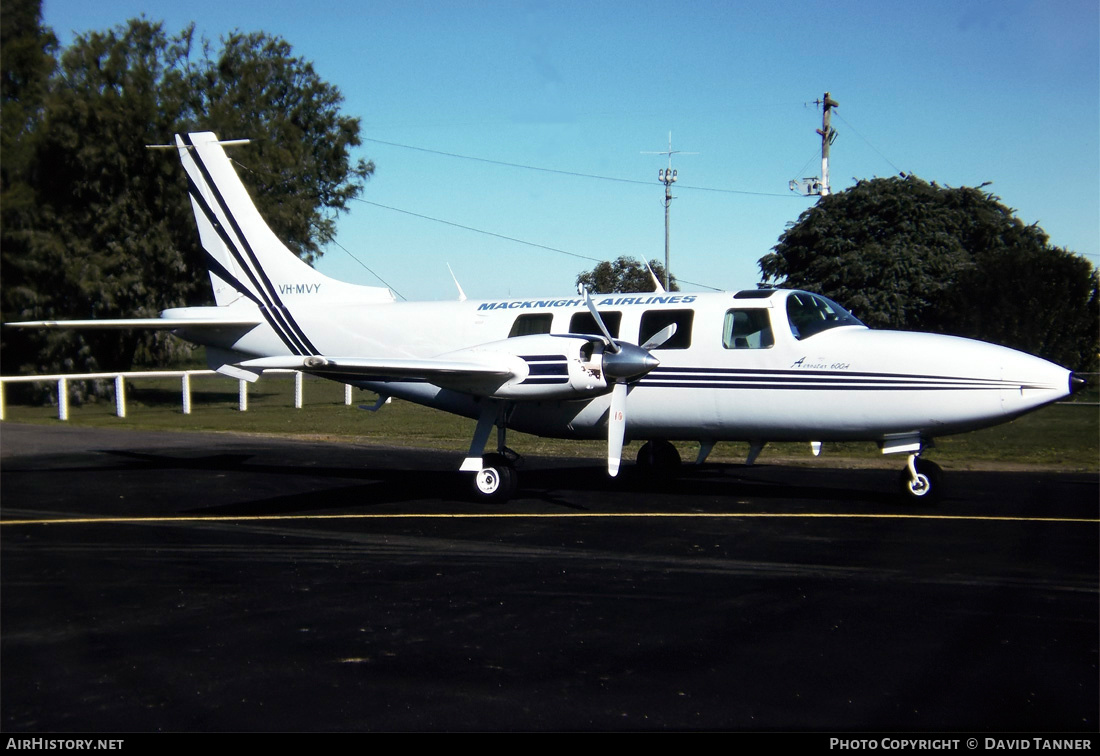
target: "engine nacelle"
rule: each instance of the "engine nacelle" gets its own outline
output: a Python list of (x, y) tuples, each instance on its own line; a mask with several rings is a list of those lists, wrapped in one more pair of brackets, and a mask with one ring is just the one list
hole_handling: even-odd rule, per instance
[(446, 357), (461, 360), (499, 362), (502, 355), (506, 355), (515, 375), (496, 389), (490, 396), (494, 398), (526, 400), (553, 400), (586, 399), (606, 393), (611, 389), (603, 368), (604, 343), (602, 338), (570, 334), (536, 334), (511, 338), (449, 353)]

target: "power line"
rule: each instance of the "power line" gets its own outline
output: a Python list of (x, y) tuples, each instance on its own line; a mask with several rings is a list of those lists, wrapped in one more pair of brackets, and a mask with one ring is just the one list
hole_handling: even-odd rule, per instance
[[(353, 200), (384, 209), (422, 219), (427, 220), (516, 243), (598, 263), (606, 261), (602, 259), (583, 255), (501, 234), (390, 206), (353, 196)], [(332, 239), (328, 240), (345, 252), (356, 262), (403, 299), (405, 298), (376, 273), (349, 251), (346, 247)], [(722, 291), (719, 288), (682, 279), (677, 279), (686, 284), (716, 291)], [(258, 172), (234, 160), (233, 162), (248, 172), (258, 175)], [(412, 149), (434, 152), (436, 151), (413, 147), (407, 147)], [(369, 141), (390, 144), (379, 140), (367, 139)], [(506, 163), (500, 164), (518, 167), (525, 167)], [(649, 182), (629, 182), (650, 185)], [(460, 155), (451, 155), (454, 157), (465, 158)], [(406, 147), (405, 145), (393, 145), (400, 147)], [(450, 155), (448, 152), (439, 154)], [(477, 158), (467, 159), (482, 160)], [(272, 172), (266, 172), (274, 176)]]
[[(593, 262), (600, 263), (607, 261), (604, 259), (592, 257), (529, 241), (453, 222), (359, 198), (353, 198), (357, 201), (376, 207), (422, 219), (431, 221), (504, 240)], [(693, 286), (714, 291), (723, 291), (720, 288), (686, 280), (678, 277), (677, 281)]]
[[(507, 167), (529, 170), (581, 178), (647, 186), (651, 186), (652, 182), (591, 174), (516, 163), (455, 153), (364, 137), (363, 141), (448, 157)], [(788, 194), (693, 186), (680, 186), (681, 189), (722, 193), (790, 198)]]
[(603, 176), (562, 170), (530, 165), (514, 163), (492, 159), (466, 155), (369, 138), (362, 138), (363, 141), (454, 158), (508, 167), (551, 173), (576, 177), (650, 186), (651, 182)]
[(793, 175), (798, 176), (803, 176), (805, 173), (811, 162), (813, 162), (819, 158), (819, 153), (815, 151), (802, 167), (802, 168)]
[(868, 140), (845, 119), (838, 113), (836, 113), (837, 117), (850, 129), (858, 136), (874, 151), (894, 168), (895, 172), (899, 174), (903, 173), (902, 169), (901, 169), (891, 161), (876, 147)]
[(357, 201), (384, 209), (443, 224), (469, 231), (521, 244), (554, 252), (585, 260), (603, 263), (602, 259), (587, 256), (548, 246), (527, 241), (520, 239), (433, 217), (359, 198), (353, 198)]
[(341, 244), (333, 239), (329, 242), (338, 247), (356, 262), (402, 299), (407, 301), (407, 298), (399, 292), (379, 275)]

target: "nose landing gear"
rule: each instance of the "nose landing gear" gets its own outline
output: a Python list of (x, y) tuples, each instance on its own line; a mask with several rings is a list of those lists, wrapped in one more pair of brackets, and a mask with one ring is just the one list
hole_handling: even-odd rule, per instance
[(905, 497), (911, 501), (931, 504), (939, 500), (942, 494), (942, 470), (936, 463), (921, 459), (917, 453), (909, 454), (907, 468), (901, 472), (899, 478), (900, 489)]

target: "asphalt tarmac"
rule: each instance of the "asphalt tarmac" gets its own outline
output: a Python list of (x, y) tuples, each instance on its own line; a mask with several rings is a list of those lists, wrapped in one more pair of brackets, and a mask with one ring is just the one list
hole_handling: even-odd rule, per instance
[(4, 423), (0, 430), (0, 722), (5, 732), (531, 731), (620, 730), (1097, 732), (1100, 597), (1097, 475), (1053, 472), (949, 472), (947, 498), (934, 509), (900, 502), (893, 494), (896, 471), (821, 469), (766, 464), (691, 467), (666, 488), (607, 477), (599, 461), (527, 459), (517, 499), (501, 506), (473, 503), (457, 467), (463, 454), (229, 435), (99, 430)]

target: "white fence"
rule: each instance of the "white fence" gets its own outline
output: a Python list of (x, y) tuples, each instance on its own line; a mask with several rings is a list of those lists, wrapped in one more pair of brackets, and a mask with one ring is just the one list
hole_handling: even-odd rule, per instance
[[(0, 420), (5, 420), (6, 406), (5, 388), (7, 383), (52, 382), (57, 384), (58, 414), (59, 420), (69, 420), (68, 382), (83, 380), (114, 380), (116, 415), (123, 418), (127, 415), (125, 381), (146, 378), (167, 378), (176, 377), (181, 379), (181, 398), (183, 414), (191, 414), (191, 377), (196, 376), (220, 376), (214, 370), (185, 370), (181, 371), (148, 371), (26, 376), (0, 376)], [(294, 373), (294, 403), (296, 410), (303, 407), (303, 375), (300, 371), (273, 369), (263, 373)], [(246, 411), (248, 406), (247, 380), (238, 380), (239, 410)], [(344, 397), (346, 405), (352, 405), (352, 386), (345, 385)]]

